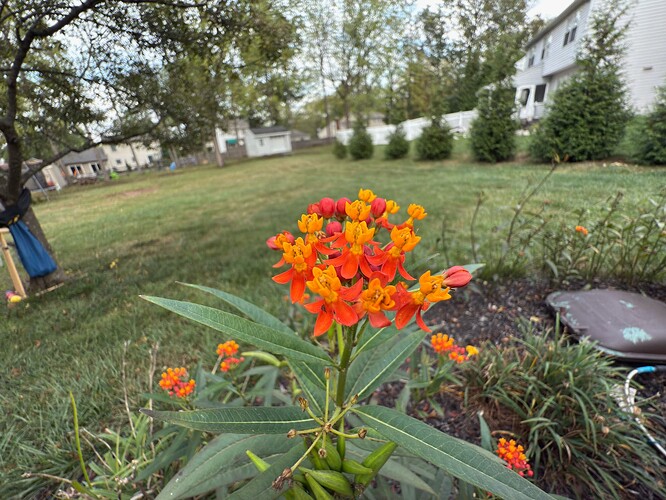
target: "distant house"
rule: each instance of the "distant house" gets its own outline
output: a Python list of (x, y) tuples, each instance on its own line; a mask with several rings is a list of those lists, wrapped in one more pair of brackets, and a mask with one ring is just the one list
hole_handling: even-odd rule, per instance
[(257, 128), (251, 128), (245, 131), (245, 145), (248, 157), (256, 157), (290, 153), (292, 150), (290, 132), (287, 128), (278, 126), (273, 127)]
[(106, 166), (107, 170), (114, 170), (119, 172), (136, 169), (144, 167), (148, 167), (158, 162), (161, 158), (161, 153), (159, 145), (156, 142), (147, 146), (140, 142), (133, 142), (128, 144), (106, 145), (102, 147), (107, 158), (107, 162)]
[[(524, 122), (530, 122), (543, 116), (550, 96), (565, 81), (577, 71), (576, 56), (582, 40), (588, 33), (591, 17), (596, 10), (604, 6), (603, 0), (575, 0), (559, 15), (527, 43), (525, 56), (518, 62), (518, 70), (515, 77), (516, 99), (519, 104), (519, 117)], [(630, 24), (625, 39), (626, 51), (623, 64), (623, 76), (629, 92), (629, 103), (636, 112), (646, 112), (655, 100), (656, 88), (666, 83), (666, 5), (666, 0), (629, 0), (628, 20)]]
[(79, 152), (70, 152), (60, 159), (59, 163), (65, 177), (78, 178), (86, 178), (95, 177), (106, 168), (108, 159), (102, 147), (97, 147)]
[[(358, 118), (352, 113), (349, 118), (349, 126), (347, 126), (347, 121), (344, 117), (333, 121), (330, 123), (330, 127), (324, 127), (318, 130), (318, 138), (322, 139), (330, 137), (336, 137), (337, 132), (354, 129), (353, 127)], [(368, 127), (379, 127), (385, 125), (385, 115), (378, 112), (372, 112), (367, 116), (367, 120), (365, 124)], [(330, 136), (329, 133), (329, 128), (330, 130)]]

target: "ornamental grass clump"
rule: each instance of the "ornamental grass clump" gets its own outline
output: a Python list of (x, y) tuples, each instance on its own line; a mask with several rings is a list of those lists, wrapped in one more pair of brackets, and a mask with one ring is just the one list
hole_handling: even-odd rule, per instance
[[(163, 498), (179, 498), (212, 491), (233, 492), (233, 498), (251, 499), (261, 495), (290, 498), (358, 498), (381, 474), (391, 477), (401, 470), (400, 483), (434, 496), (438, 494), (419, 474), (407, 473), (393, 455), (400, 447), (421, 472), (429, 469), (427, 463), (472, 485), (505, 498), (546, 498), (550, 497), (492, 455), (471, 444), (449, 436), (401, 412), (382, 406), (365, 404), (381, 384), (388, 381), (422, 343), (429, 328), (422, 315), (431, 304), (452, 299), (456, 289), (467, 285), (472, 277), (467, 269), (459, 265), (442, 272), (425, 271), (417, 279), (406, 267), (406, 255), (420, 243), (418, 224), (428, 214), (423, 206), (411, 203), (401, 217), (399, 205), (362, 188), (355, 200), (324, 198), (310, 205), (296, 222), (300, 234), (285, 230), (267, 240), (268, 247), (277, 254), (273, 281), (289, 287), (290, 300), (315, 317), (314, 326), (308, 332), (297, 332), (257, 306), (225, 292), (198, 286), (193, 287), (212, 294), (240, 312), (242, 317), (207, 306), (155, 297), (145, 299), (234, 338), (218, 347), (218, 360), (237, 354), (236, 340), (259, 348), (261, 353), (243, 352), (243, 356), (271, 360), (271, 366), (286, 370), (284, 379), (295, 381), (289, 397), (280, 391), (281, 406), (250, 406), (253, 401), (245, 396), (243, 405), (207, 400), (206, 407), (180, 412), (141, 410), (157, 420), (203, 432), (222, 434), (207, 444), (162, 491)], [(477, 354), (476, 349), (452, 349), (456, 363)], [(265, 394), (273, 394), (274, 385)]]
[[(462, 364), (459, 376), (465, 388), (469, 409), (474, 413), (481, 411), (491, 427), (498, 433), (513, 437), (518, 441), (529, 444), (513, 459), (529, 458), (537, 482), (561, 495), (583, 499), (614, 499), (639, 497), (660, 498), (666, 484), (666, 462), (649, 444), (633, 418), (623, 410), (621, 397), (624, 380), (624, 369), (614, 365), (611, 358), (598, 351), (590, 341), (572, 342), (562, 335), (536, 332), (532, 321), (520, 337), (503, 346), (488, 345), (480, 350), (478, 362)], [(514, 462), (513, 466), (524, 466)]]

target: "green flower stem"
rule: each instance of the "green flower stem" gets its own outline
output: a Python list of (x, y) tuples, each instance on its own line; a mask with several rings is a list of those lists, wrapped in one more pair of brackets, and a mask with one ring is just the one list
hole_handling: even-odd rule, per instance
[(314, 448), (319, 439), (323, 436), (323, 433), (319, 432), (316, 436), (312, 443), (305, 453), (291, 468), (292, 471), (295, 471), (305, 459)]
[(341, 350), (339, 371), (337, 384), (336, 397), (335, 401), (337, 406), (340, 408), (344, 408), (344, 396), (347, 373), (353, 348), (353, 344), (355, 333), (355, 328), (348, 328), (346, 331), (345, 345), (341, 344)]

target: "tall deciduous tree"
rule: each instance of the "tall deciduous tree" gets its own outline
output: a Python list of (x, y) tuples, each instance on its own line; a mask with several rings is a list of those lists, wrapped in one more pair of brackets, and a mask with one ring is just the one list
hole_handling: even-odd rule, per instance
[[(275, 33), (256, 12), (256, 3), (249, 0), (224, 1), (200, 0), (83, 0), (74, 3), (57, 0), (5, 0), (0, 3), (0, 67), (3, 77), (0, 81), (0, 127), (8, 161), (8, 171), (0, 173), (0, 201), (5, 205), (15, 203), (24, 184), (36, 171), (23, 169), (26, 148), (45, 156), (41, 168), (71, 151), (80, 151), (103, 142), (116, 143), (156, 129), (171, 120), (170, 127), (203, 127), (197, 121), (202, 115), (208, 119), (205, 109), (215, 109), (214, 104), (198, 110), (184, 108), (193, 101), (182, 98), (193, 88), (184, 86), (193, 83), (199, 89), (206, 88), (211, 76), (207, 63), (216, 59), (219, 68), (241, 64), (246, 45)], [(33, 212), (29, 210), (24, 220), (49, 251), (53, 253)], [(42, 288), (64, 280), (63, 272), (59, 269), (51, 275), (31, 282), (31, 286)], [(261, 46), (262, 55), (279, 53), (283, 44), (277, 34)], [(193, 54), (197, 55), (198, 72), (179, 66)], [(128, 113), (124, 120), (114, 120), (114, 109)], [(199, 98), (215, 100), (213, 95)]]

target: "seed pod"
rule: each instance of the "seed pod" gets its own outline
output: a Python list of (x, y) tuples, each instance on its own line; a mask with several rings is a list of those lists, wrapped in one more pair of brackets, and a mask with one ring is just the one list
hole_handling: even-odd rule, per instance
[(338, 451), (333, 445), (329, 438), (325, 435), (324, 440), (325, 440), (324, 445), (322, 449), (326, 451), (326, 461), (329, 466), (332, 470), (340, 471), (342, 467), (342, 460)]
[[(342, 460), (345, 458), (346, 448), (346, 438), (343, 436), (338, 436), (337, 441), (337, 450)], [(341, 430), (345, 430), (343, 426)]]
[(328, 470), (306, 470), (306, 479), (309, 474), (316, 482), (332, 491), (340, 494), (344, 496), (353, 497), (353, 491), (347, 478), (342, 474), (340, 472)]
[(365, 458), (361, 464), (369, 468), (373, 471), (371, 474), (365, 474), (357, 475), (354, 481), (366, 487), (376, 475), (390, 457), (397, 447), (397, 444), (392, 442), (388, 442), (375, 450)]
[(310, 489), (316, 500), (333, 500), (333, 496), (309, 474), (305, 474), (306, 481)]
[(346, 473), (362, 475), (372, 474), (373, 470), (370, 468), (363, 465), (359, 462), (355, 460), (349, 459), (344, 459), (342, 463), (342, 471)]
[(259, 472), (263, 472), (269, 468), (270, 464), (249, 450), (247, 450), (246, 453)]
[(313, 500), (313, 497), (299, 484), (294, 484), (289, 490), (284, 493), (286, 500)]

